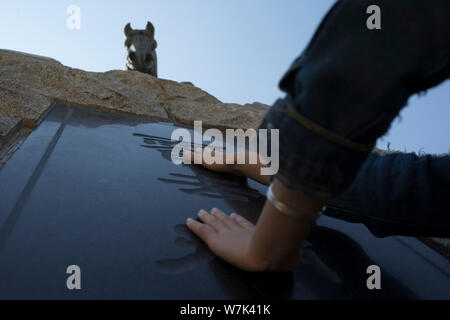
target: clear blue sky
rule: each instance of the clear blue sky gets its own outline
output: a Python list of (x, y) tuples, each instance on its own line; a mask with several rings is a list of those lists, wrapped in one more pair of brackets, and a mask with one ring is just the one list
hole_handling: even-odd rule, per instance
[[(144, 28), (148, 19), (156, 26), (156, 36), (158, 43), (159, 77), (179, 81), (190, 81), (225, 102), (247, 103), (257, 101), (271, 105), (282, 94), (277, 85), (280, 78), (293, 60), (304, 49), (323, 16), (335, 0), (285, 0), (281, 1), (263, 0), (139, 0), (117, 1), (96, 0), (44, 1), (16, 0), (0, 2), (0, 26), (2, 33), (0, 40), (0, 48), (16, 50), (52, 57), (69, 66), (91, 71), (105, 71), (113, 69), (124, 69), (125, 51), (123, 29), (126, 23), (131, 22), (134, 28)], [(450, 148), (450, 80), (421, 97), (413, 97), (401, 115), (402, 121), (396, 120), (389, 134), (378, 142), (380, 147), (385, 147), (387, 142), (391, 142), (391, 148), (402, 150), (435, 153), (448, 152)], [(69, 5), (78, 5), (81, 9), (81, 30), (69, 30), (66, 25), (68, 15), (66, 11)]]

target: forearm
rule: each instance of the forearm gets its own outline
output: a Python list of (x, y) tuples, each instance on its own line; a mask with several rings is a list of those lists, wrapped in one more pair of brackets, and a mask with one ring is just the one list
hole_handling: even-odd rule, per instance
[[(364, 20), (367, 7), (373, 3), (368, 0), (355, 1), (343, 0), (337, 3), (326, 17), (304, 53), (296, 60), (280, 82), (280, 88), (287, 93), (286, 97), (277, 101), (267, 114), (261, 129), (279, 128), (280, 171), (276, 176), (287, 185), (321, 199), (328, 199), (342, 193), (350, 186), (362, 164), (370, 153), (378, 138), (386, 132), (393, 120), (412, 94), (437, 84), (449, 77), (450, 55), (450, 21), (447, 14), (450, 9), (450, 0), (436, 0), (429, 3), (420, 0), (376, 1), (383, 13), (383, 28), (379, 30), (368, 30)], [(411, 21), (427, 21), (422, 24), (411, 24)]]
[[(253, 259), (255, 263), (260, 265), (263, 270), (272, 271), (282, 271), (291, 270), (300, 264), (300, 250), (303, 242), (314, 224), (314, 222), (296, 220), (280, 212), (267, 200), (253, 234), (247, 253), (249, 259)], [(287, 188), (281, 184), (278, 180), (274, 180), (273, 191), (279, 200), (293, 208), (297, 208), (300, 212), (306, 212), (315, 213), (321, 209), (323, 203), (313, 200), (298, 192)]]
[(246, 176), (264, 185), (269, 185), (270, 181), (270, 176), (264, 175), (261, 174), (261, 168), (266, 167), (265, 165), (261, 163), (259, 158), (257, 156), (257, 164), (250, 164), (250, 155), (249, 151), (244, 153), (245, 159), (245, 164), (237, 164), (237, 157), (233, 166), (233, 170), (240, 175)]
[(450, 217), (447, 213), (447, 199), (450, 192), (450, 155), (438, 157), (429, 155), (421, 156), (411, 153), (402, 153), (394, 152), (383, 154), (374, 151), (364, 163), (350, 189), (335, 199), (328, 201), (325, 214), (352, 222), (364, 223), (374, 235), (382, 237), (392, 235), (450, 237)]
[[(310, 214), (314, 216), (308, 216), (306, 222), (281, 212), (268, 201), (266, 203), (256, 226), (245, 218), (234, 213), (229, 216), (219, 209), (212, 209), (210, 213), (200, 209), (198, 216), (202, 223), (190, 218), (186, 221), (188, 228), (201, 238), (215, 254), (232, 264), (244, 270), (251, 271), (283, 271), (292, 270), (300, 264), (300, 249), (312, 226), (318, 210), (322, 207), (323, 203), (313, 200), (298, 192), (287, 188), (275, 178), (272, 190), (275, 197), (289, 207), (297, 209), (303, 214)], [(221, 171), (226, 172), (233, 172), (236, 168), (226, 165)], [(260, 174), (256, 173), (254, 178), (262, 180)], [(251, 176), (253, 174), (246, 169), (242, 170)]]

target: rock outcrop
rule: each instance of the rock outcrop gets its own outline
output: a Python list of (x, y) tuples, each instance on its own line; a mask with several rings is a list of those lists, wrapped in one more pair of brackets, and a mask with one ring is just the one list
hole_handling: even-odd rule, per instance
[(0, 146), (4, 144), (7, 141), (20, 129), (21, 125), (21, 120), (17, 118), (11, 118), (7, 116), (0, 113)]
[(192, 125), (194, 120), (203, 120), (204, 127), (229, 128), (257, 128), (269, 106), (258, 103), (243, 105), (223, 103), (208, 93), (190, 84), (156, 78), (139, 72), (115, 70), (103, 73), (88, 72), (68, 67), (53, 59), (6, 50), (0, 50), (0, 146), (21, 127), (32, 129), (36, 127), (54, 102), (58, 102), (106, 111), (133, 115), (161, 121), (172, 122), (176, 124)]

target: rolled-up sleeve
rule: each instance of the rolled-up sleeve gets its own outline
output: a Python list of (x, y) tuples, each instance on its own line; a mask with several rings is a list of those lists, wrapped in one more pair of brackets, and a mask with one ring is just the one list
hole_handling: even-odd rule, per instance
[[(392, 122), (411, 95), (436, 85), (450, 76), (450, 0), (398, 0), (360, 1), (343, 0), (337, 2), (325, 17), (305, 51), (294, 62), (280, 82), (280, 88), (286, 93), (286, 97), (275, 102), (263, 121), (261, 128), (280, 129), (279, 142), (280, 168), (276, 177), (289, 187), (303, 192), (313, 197), (326, 200), (345, 191), (352, 183), (359, 169), (372, 150), (378, 137), (386, 133)], [(381, 29), (369, 30), (366, 24), (368, 18), (367, 9), (370, 5), (377, 5), (381, 11)]]

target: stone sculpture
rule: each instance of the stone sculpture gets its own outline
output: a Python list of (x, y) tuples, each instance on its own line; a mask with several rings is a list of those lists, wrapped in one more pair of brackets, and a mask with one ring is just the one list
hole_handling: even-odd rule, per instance
[(125, 45), (127, 50), (126, 66), (127, 70), (133, 70), (149, 74), (157, 78), (157, 53), (156, 55), (157, 42), (154, 38), (155, 33), (155, 29), (152, 23), (148, 22), (145, 30), (133, 30), (130, 23), (127, 24), (124, 30), (126, 37)]

